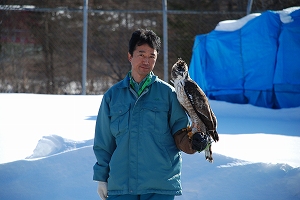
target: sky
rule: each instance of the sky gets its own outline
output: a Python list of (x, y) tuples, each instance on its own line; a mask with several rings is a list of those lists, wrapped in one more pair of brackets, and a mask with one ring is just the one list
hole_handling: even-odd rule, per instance
[[(93, 173), (92, 168), (95, 162), (95, 158), (92, 150), (95, 121), (102, 97), (101, 95), (86, 96), (78, 95), (8, 94), (0, 94), (0, 200), (70, 199), (74, 200), (89, 199), (100, 199), (97, 195), (97, 183), (92, 180)], [(300, 111), (300, 107), (274, 110), (266, 108), (256, 107), (248, 104), (242, 105), (210, 100), (210, 104), (218, 119), (218, 130), (220, 137), (220, 141), (212, 144), (214, 163), (206, 161), (202, 152), (189, 155), (183, 153), (182, 179), (183, 195), (175, 198), (179, 200), (202, 199), (216, 200), (221, 199), (277, 199), (292, 200), (300, 199)]]

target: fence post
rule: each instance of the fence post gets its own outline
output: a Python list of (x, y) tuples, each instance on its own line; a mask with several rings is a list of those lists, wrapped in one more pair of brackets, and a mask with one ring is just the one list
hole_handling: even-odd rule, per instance
[(247, 14), (248, 16), (251, 12), (253, 0), (248, 0), (247, 10)]
[(83, 0), (84, 3), (83, 8), (83, 33), (82, 50), (82, 95), (86, 95), (86, 87), (87, 65), (87, 35), (88, 17), (88, 12), (87, 14), (88, 6), (88, 0)]
[(164, 81), (169, 82), (168, 77), (168, 40), (167, 23), (167, 0), (162, 0), (163, 14), (163, 52), (164, 58)]

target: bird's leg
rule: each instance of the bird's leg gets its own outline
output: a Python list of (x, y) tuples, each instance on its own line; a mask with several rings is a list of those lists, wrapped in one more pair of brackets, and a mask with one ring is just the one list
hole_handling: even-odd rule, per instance
[(205, 150), (205, 156), (206, 160), (208, 160), (211, 164), (213, 162), (212, 153), (211, 145), (211, 141), (209, 138), (209, 143)]
[(198, 132), (200, 132), (200, 128), (197, 122), (192, 122), (192, 135)]
[(191, 128), (189, 125), (188, 129), (188, 133), (189, 139), (191, 139), (193, 135), (197, 132), (198, 132), (197, 124), (193, 122), (192, 123)]

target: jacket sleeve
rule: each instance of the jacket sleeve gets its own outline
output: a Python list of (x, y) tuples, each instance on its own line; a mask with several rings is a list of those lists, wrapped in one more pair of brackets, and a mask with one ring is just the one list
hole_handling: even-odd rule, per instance
[(115, 150), (116, 146), (115, 144), (115, 140), (109, 129), (110, 123), (110, 113), (109, 104), (107, 103), (106, 96), (104, 95), (101, 103), (96, 122), (95, 131), (93, 150), (96, 157), (97, 162), (95, 164), (93, 168), (94, 173), (93, 176), (93, 180), (98, 181), (102, 181), (107, 182), (109, 171), (109, 163), (114, 150)]
[(171, 104), (170, 123), (171, 131), (173, 136), (178, 131), (184, 128), (187, 128), (188, 124), (188, 119), (187, 115), (182, 107), (178, 101), (175, 91), (174, 90), (171, 94)]

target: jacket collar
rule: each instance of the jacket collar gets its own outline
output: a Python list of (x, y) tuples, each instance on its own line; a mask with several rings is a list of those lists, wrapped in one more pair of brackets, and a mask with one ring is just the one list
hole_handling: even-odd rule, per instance
[[(130, 86), (130, 77), (131, 79), (129, 72), (126, 76), (120, 83), (119, 87), (122, 88), (129, 88)], [(149, 84), (147, 85), (150, 85), (154, 83), (157, 79), (158, 78), (151, 70), (150, 74), (151, 80)]]

